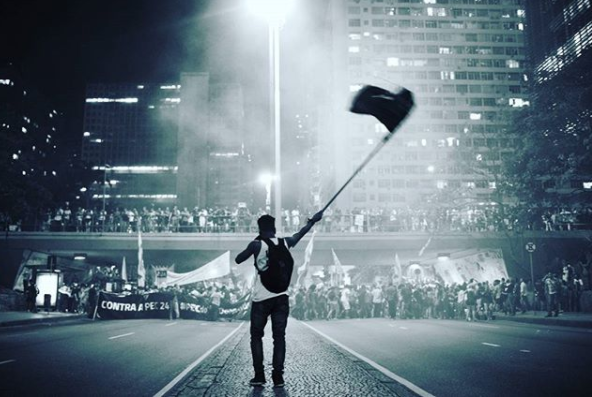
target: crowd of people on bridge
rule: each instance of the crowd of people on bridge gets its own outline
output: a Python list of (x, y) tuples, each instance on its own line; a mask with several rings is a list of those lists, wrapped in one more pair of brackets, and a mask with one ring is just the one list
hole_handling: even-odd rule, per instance
[[(318, 228), (319, 232), (350, 233), (379, 232), (484, 232), (515, 230), (533, 230), (556, 231), (592, 228), (592, 205), (569, 208), (564, 207), (540, 208), (523, 205), (510, 206), (476, 205), (460, 209), (437, 207), (428, 209), (407, 207), (395, 208), (358, 208), (342, 210), (338, 208), (326, 210)], [(266, 212), (262, 208), (254, 209), (242, 205), (235, 208), (224, 207), (202, 208), (147, 206), (140, 208), (117, 208), (104, 210), (95, 208), (72, 208), (67, 202), (64, 206), (46, 211), (35, 225), (35, 231), (131, 233), (139, 231), (146, 233), (252, 233), (257, 231), (256, 219)], [(316, 210), (297, 208), (283, 210), (283, 223), (286, 231), (297, 231), (306, 222), (306, 218)], [(20, 231), (19, 221), (12, 221), (7, 214), (0, 214), (0, 222), (8, 231)]]

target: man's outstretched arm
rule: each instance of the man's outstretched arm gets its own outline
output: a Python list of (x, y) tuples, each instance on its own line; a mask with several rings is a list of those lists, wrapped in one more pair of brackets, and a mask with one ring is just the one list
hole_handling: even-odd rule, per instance
[(235, 259), (235, 263), (239, 264), (243, 262), (248, 259), (251, 255), (257, 255), (260, 249), (260, 242), (256, 241), (251, 241), (245, 250), (241, 252), (237, 255)]
[(299, 241), (303, 238), (314, 225), (316, 223), (321, 220), (323, 215), (323, 211), (318, 211), (313, 217), (308, 220), (307, 224), (296, 233), (289, 237), (285, 239), (287, 243), (288, 247), (293, 247), (297, 245)]

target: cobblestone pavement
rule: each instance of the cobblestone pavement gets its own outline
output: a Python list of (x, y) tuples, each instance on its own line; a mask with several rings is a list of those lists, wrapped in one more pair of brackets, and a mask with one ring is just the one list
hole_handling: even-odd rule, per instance
[(269, 325), (264, 338), (264, 347), (267, 384), (263, 387), (252, 388), (248, 383), (253, 375), (250, 348), (249, 323), (244, 324), (240, 331), (227, 341), (224, 346), (205, 360), (188, 376), (167, 394), (167, 396), (183, 397), (194, 396), (204, 397), (241, 396), (287, 396), (369, 397), (394, 396), (405, 397), (416, 396), (412, 392), (392, 380), (370, 366), (330, 343), (294, 319), (290, 318), (287, 331), (287, 356), (285, 366), (285, 388), (274, 388), (271, 379), (271, 361), (273, 345)]

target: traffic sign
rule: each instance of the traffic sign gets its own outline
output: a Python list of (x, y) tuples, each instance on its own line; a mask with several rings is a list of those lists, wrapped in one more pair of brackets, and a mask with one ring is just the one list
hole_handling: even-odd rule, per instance
[(536, 249), (536, 245), (532, 242), (528, 242), (525, 247), (525, 248), (528, 252), (533, 253)]

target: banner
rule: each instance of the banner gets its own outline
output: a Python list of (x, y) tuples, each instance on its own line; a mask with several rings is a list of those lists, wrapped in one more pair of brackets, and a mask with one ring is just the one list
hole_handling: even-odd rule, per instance
[[(168, 319), (172, 317), (173, 302), (175, 295), (170, 292), (160, 292), (140, 294), (114, 294), (100, 291), (97, 310), (97, 316), (102, 319)], [(211, 308), (207, 297), (196, 297), (188, 295), (178, 295), (177, 300), (179, 307), (178, 316), (182, 319), (207, 320), (212, 318)], [(251, 301), (251, 294), (249, 293), (232, 303), (223, 301), (218, 310), (218, 318), (238, 320), (248, 319)]]
[(128, 294), (130, 295), (108, 293), (100, 291), (97, 310), (97, 317), (104, 319), (152, 319), (157, 318), (166, 319), (170, 318), (170, 304), (173, 298), (173, 294), (160, 292), (159, 293), (137, 294)]
[(442, 260), (437, 260), (434, 265), (435, 272), (448, 284), (460, 284), (468, 281), (472, 278), (478, 282), (482, 282), (487, 281), (492, 282), (497, 279), (505, 278), (509, 278), (501, 249), (490, 249), (492, 250), (474, 251), (460, 258), (453, 258)]
[(166, 281), (165, 285), (168, 286), (175, 286), (173, 285), (181, 286), (218, 278), (223, 277), (230, 274), (230, 251), (228, 251), (217, 258), (205, 265), (193, 271), (185, 273), (176, 273), (171, 271), (167, 271)]

